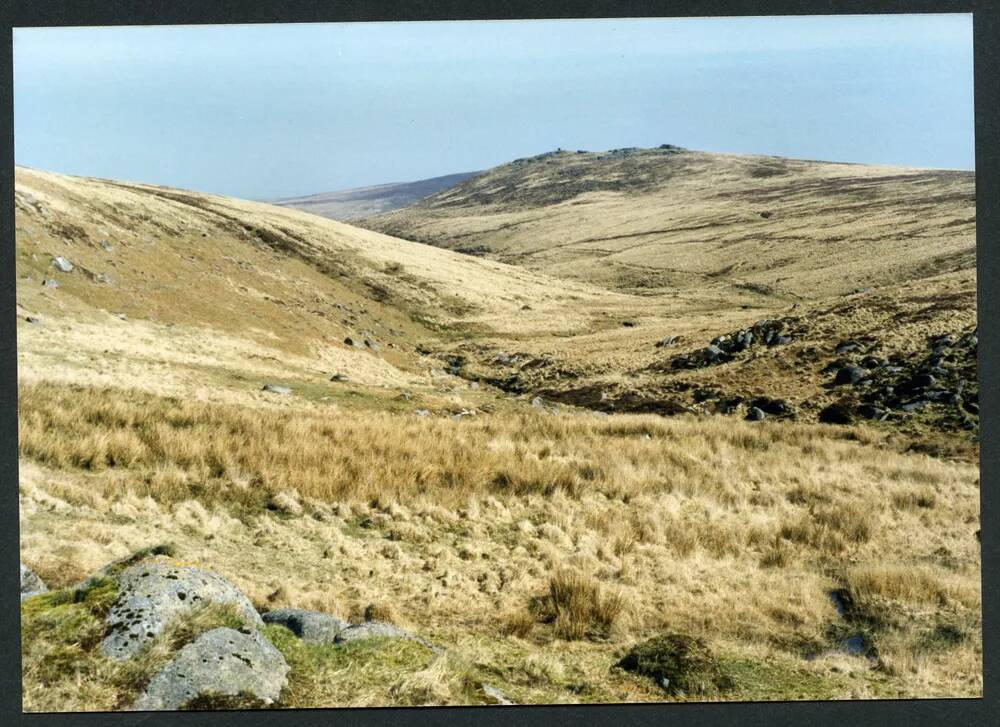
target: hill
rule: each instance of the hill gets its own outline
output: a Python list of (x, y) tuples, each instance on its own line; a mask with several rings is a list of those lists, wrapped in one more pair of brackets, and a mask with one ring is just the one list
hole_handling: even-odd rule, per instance
[(273, 204), (300, 210), (336, 220), (347, 220), (391, 211), (409, 205), (477, 175), (479, 171), (446, 175), (412, 182), (385, 184), (283, 199), (273, 200)]
[(975, 267), (975, 193), (973, 173), (806, 161), (773, 157), (706, 153), (667, 146), (654, 149), (622, 149), (605, 152), (553, 152), (501, 165), (403, 209), (358, 220), (356, 224), (397, 236), (620, 290), (668, 292), (696, 289), (736, 297), (749, 290), (759, 297), (786, 301), (813, 300)]
[[(795, 699), (981, 695), (982, 672), (974, 266), (912, 266), (887, 250), (871, 256), (870, 273), (889, 281), (867, 292), (840, 294), (832, 282), (798, 301), (725, 278), (695, 277), (675, 289), (600, 285), (584, 273), (570, 277), (409, 241), (286, 208), (156, 186), (73, 177), (18, 167), (15, 177), (21, 559), (54, 591), (22, 601), (24, 705), (30, 711), (126, 708), (177, 648), (227, 620), (225, 614), (191, 610), (154, 641), (142, 663), (110, 664), (99, 649), (116, 586), (106, 578), (75, 586), (117, 559), (172, 552), (175, 567), (208, 567), (233, 583), (261, 614), (285, 607), (312, 609), (351, 622), (392, 622), (422, 640), (374, 639), (350, 645), (311, 643), (272, 623), (261, 631), (290, 665), (277, 707), (489, 703), (499, 691), (517, 703)], [(627, 668), (631, 649), (665, 634), (697, 647), (719, 680), (708, 694), (665, 692), (662, 683)], [(969, 211), (943, 197), (922, 213), (943, 231)], [(788, 268), (815, 275), (805, 258)]]

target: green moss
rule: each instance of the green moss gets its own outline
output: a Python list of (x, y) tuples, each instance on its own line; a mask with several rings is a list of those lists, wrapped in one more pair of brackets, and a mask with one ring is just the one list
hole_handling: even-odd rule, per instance
[(844, 679), (837, 679), (830, 675), (820, 674), (806, 666), (776, 659), (764, 661), (746, 657), (727, 656), (720, 659), (720, 669), (730, 680), (732, 687), (732, 698), (750, 701), (785, 700), (825, 700), (844, 697), (849, 691)]
[(283, 626), (266, 625), (261, 632), (284, 656), (290, 667), (287, 686), (283, 691), (278, 706), (286, 708), (316, 707), (347, 704), (355, 700), (361, 691), (385, 690), (383, 704), (392, 704), (388, 691), (391, 685), (408, 675), (427, 667), (435, 656), (429, 649), (413, 641), (383, 638), (368, 639), (336, 645), (328, 644), (319, 645), (304, 642)]
[(184, 710), (201, 710), (206, 711), (229, 710), (264, 709), (270, 706), (249, 692), (242, 692), (237, 695), (232, 695), (213, 693), (203, 693), (185, 703), (180, 709)]
[[(30, 675), (32, 688), (26, 692), (26, 708), (29, 703), (35, 705), (35, 696), (72, 690), (82, 682), (98, 683), (105, 659), (97, 647), (105, 633), (104, 617), (117, 596), (117, 586), (111, 579), (97, 579), (80, 589), (65, 589), (44, 593), (25, 600), (21, 605), (22, 666), (25, 676)], [(50, 705), (43, 701), (37, 707), (43, 709)]]

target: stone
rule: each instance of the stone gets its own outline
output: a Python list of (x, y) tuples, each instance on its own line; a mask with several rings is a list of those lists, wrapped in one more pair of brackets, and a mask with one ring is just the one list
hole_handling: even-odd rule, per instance
[(112, 659), (121, 660), (133, 657), (175, 619), (182, 616), (185, 612), (205, 603), (232, 604), (249, 626), (261, 626), (263, 622), (251, 603), (236, 587), (212, 571), (192, 566), (176, 566), (164, 561), (146, 561), (126, 568), (118, 577), (119, 596), (107, 616), (108, 632), (101, 645), (103, 652)]
[(20, 565), (20, 583), (21, 601), (36, 594), (47, 592), (48, 588), (39, 577), (22, 563)]
[(104, 251), (108, 252), (112, 252), (113, 248), (106, 239), (101, 239), (98, 244)]
[(41, 324), (41, 320), (37, 317), (33, 316), (26, 316), (24, 320), (30, 324)]
[(346, 381), (347, 377), (343, 374), (339, 373), (335, 373), (328, 379), (332, 382), (341, 382)]
[(903, 404), (899, 407), (904, 411), (911, 412), (921, 411), (931, 403), (926, 399), (918, 399)]
[(531, 406), (535, 408), (544, 408), (545, 404), (544, 400), (540, 397), (534, 397), (531, 402)]
[(666, 336), (655, 343), (655, 347), (660, 348), (666, 347), (674, 345), (678, 341), (679, 337), (677, 336)]
[(794, 412), (792, 406), (786, 401), (782, 399), (774, 399), (766, 397), (756, 397), (749, 402), (751, 407), (755, 407), (761, 409), (765, 414), (775, 416), (791, 416)]
[(429, 417), (430, 415), (430, 411), (426, 409), (419, 409), (414, 413), (418, 416), (423, 417)]
[(371, 350), (376, 353), (380, 352), (380, 345), (376, 342), (370, 339), (366, 338), (364, 340), (364, 345)]
[(837, 345), (835, 349), (835, 353), (840, 354), (856, 351), (860, 347), (858, 343), (854, 341), (843, 341)]
[(51, 264), (58, 270), (65, 273), (71, 273), (74, 269), (74, 265), (66, 258), (62, 256), (53, 257)]
[(198, 696), (249, 696), (267, 705), (274, 704), (286, 683), (289, 667), (282, 653), (256, 631), (245, 633), (224, 626), (204, 633), (193, 642), (183, 647), (167, 665), (152, 678), (145, 690), (132, 706), (132, 711), (179, 710)]
[(834, 403), (827, 406), (819, 412), (819, 421), (823, 423), (836, 424), (850, 424), (853, 419), (851, 413), (844, 405)]
[(292, 390), (288, 386), (270, 384), (266, 384), (262, 387), (262, 391), (284, 395), (290, 394)]
[(113, 284), (113, 280), (111, 278), (108, 274), (102, 272), (97, 274), (94, 278), (95, 282), (106, 284)]
[(49, 278), (45, 278), (42, 283), (43, 287), (51, 288), (54, 289), (60, 287), (57, 281), (53, 279)]
[(750, 407), (746, 416), (746, 421), (759, 421), (764, 420), (766, 416), (765, 412), (756, 406)]
[(263, 621), (268, 624), (276, 624), (286, 627), (303, 641), (316, 644), (334, 644), (337, 635), (350, 625), (348, 622), (326, 613), (290, 608), (281, 608), (262, 614)]
[(410, 633), (391, 624), (375, 621), (368, 621), (363, 623), (349, 626), (340, 631), (335, 638), (335, 643), (343, 643), (374, 638), (392, 638), (415, 639)]
[(484, 694), (488, 699), (490, 704), (509, 706), (517, 704), (512, 701), (499, 689), (487, 683), (482, 683), (481, 688)]
[(863, 404), (857, 408), (858, 415), (866, 419), (879, 421), (883, 420), (887, 417), (888, 413), (885, 409), (871, 404)]
[(869, 377), (869, 371), (863, 368), (856, 366), (845, 366), (837, 372), (834, 382), (835, 385), (855, 385)]
[(703, 352), (706, 359), (711, 362), (716, 362), (724, 360), (727, 358), (727, 354), (716, 344), (711, 344), (704, 348)]

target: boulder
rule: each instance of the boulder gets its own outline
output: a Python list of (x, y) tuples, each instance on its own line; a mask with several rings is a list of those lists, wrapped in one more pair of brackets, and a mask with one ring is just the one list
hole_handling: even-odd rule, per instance
[(165, 629), (170, 622), (195, 607), (208, 602), (233, 605), (241, 617), (250, 625), (259, 626), (264, 623), (251, 603), (236, 587), (212, 571), (191, 566), (176, 566), (160, 561), (146, 561), (126, 568), (118, 577), (119, 596), (107, 616), (108, 632), (101, 645), (104, 653), (112, 659), (121, 660), (135, 656), (145, 645)]
[(540, 397), (534, 397), (531, 402), (531, 406), (535, 408), (544, 408), (545, 404), (544, 400)]
[(765, 414), (775, 416), (790, 416), (794, 414), (793, 408), (787, 401), (780, 399), (774, 399), (766, 397), (756, 397), (750, 400), (750, 406), (761, 409)]
[(765, 412), (756, 406), (750, 407), (746, 416), (746, 421), (759, 421), (764, 420), (766, 416)]
[(326, 613), (290, 608), (283, 608), (263, 613), (262, 618), (265, 623), (284, 626), (305, 642), (319, 644), (327, 644), (334, 643), (337, 635), (350, 625), (348, 622)]
[(704, 348), (703, 351), (704, 358), (708, 361), (714, 363), (728, 360), (728, 356), (722, 348), (715, 344), (711, 344)]
[(848, 340), (840, 342), (835, 348), (835, 351), (838, 355), (855, 351), (861, 346), (855, 341)]
[(858, 415), (866, 419), (879, 421), (883, 420), (887, 417), (888, 413), (885, 409), (872, 404), (863, 404), (857, 408)]
[(66, 258), (62, 256), (57, 256), (52, 259), (52, 265), (58, 270), (65, 273), (71, 273), (74, 269), (74, 265)]
[(179, 710), (199, 696), (249, 697), (268, 705), (277, 700), (287, 681), (289, 666), (281, 653), (259, 633), (252, 631), (248, 633), (221, 626), (206, 632), (180, 650), (174, 658), (154, 677), (132, 707), (132, 711)]
[(368, 348), (377, 353), (380, 352), (380, 345), (376, 342), (368, 338), (364, 338), (364, 345)]
[(291, 388), (283, 385), (266, 384), (262, 387), (262, 391), (264, 391), (284, 395), (291, 393)]
[(47, 592), (48, 588), (39, 577), (22, 563), (20, 565), (20, 584), (21, 600), (30, 597), (39, 593)]
[(848, 365), (837, 371), (834, 382), (835, 385), (855, 385), (869, 377), (869, 371), (861, 367)]
[(819, 412), (819, 421), (824, 423), (835, 424), (850, 424), (853, 420), (850, 410), (843, 405), (834, 403), (826, 407)]

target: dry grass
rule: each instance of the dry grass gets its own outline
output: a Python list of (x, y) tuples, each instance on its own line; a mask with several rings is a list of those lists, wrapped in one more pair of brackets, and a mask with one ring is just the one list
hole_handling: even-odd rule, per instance
[[(766, 427), (716, 419), (502, 413), (457, 421), (373, 413), (362, 417), (185, 401), (135, 392), (112, 397), (110, 391), (37, 384), (23, 387), (21, 411), (23, 560), (50, 582), (70, 582), (143, 545), (170, 539), (186, 558), (226, 572), (257, 604), (320, 608), (346, 618), (392, 620), (458, 652), (493, 682), (529, 701), (660, 699), (663, 693), (641, 681), (623, 681), (585, 693), (571, 690), (605, 679), (615, 645), (672, 630), (703, 638), (725, 653), (755, 653), (741, 670), (774, 658), (794, 660), (831, 646), (829, 632), (838, 619), (826, 592), (844, 582), (859, 604), (893, 622), (874, 635), (882, 663), (893, 665), (893, 677), (858, 669), (852, 686), (835, 686), (811, 665), (804, 694), (973, 694), (979, 689), (978, 480), (975, 466), (900, 451), (879, 432), (789, 423)], [(352, 698), (342, 689), (398, 663), (372, 654), (380, 666), (333, 687), (297, 692), (300, 704), (350, 704), (482, 699), (461, 677), (439, 688), (435, 672)], [(513, 680), (528, 659), (547, 653), (584, 661), (585, 672), (529, 687)], [(962, 639), (929, 652), (925, 646), (945, 611), (961, 625)], [(548, 626), (524, 607), (540, 596), (552, 604)], [(933, 493), (933, 507), (913, 506), (908, 495)], [(418, 673), (428, 665), (415, 651), (404, 671)], [(517, 489), (497, 475), (521, 472)], [(910, 623), (888, 615), (910, 613)]]
[[(680, 279), (662, 295), (627, 295), (408, 243), (263, 205), (159, 189), (18, 170), (18, 314), (42, 316), (42, 325), (18, 323), (21, 559), (52, 586), (67, 586), (150, 543), (175, 542), (180, 557), (223, 572), (260, 607), (287, 605), (398, 623), (448, 650), (444, 660), (415, 643), (313, 649), (275, 626), (266, 630), (294, 667), (283, 706), (482, 703), (481, 680), (497, 685), (518, 702), (647, 701), (665, 698), (653, 682), (610, 670), (628, 646), (665, 632), (703, 640), (733, 677), (732, 699), (979, 695), (982, 688), (976, 445), (953, 435), (915, 453), (912, 438), (880, 429), (810, 425), (818, 380), (796, 357), (839, 336), (878, 331), (888, 350), (921, 345), (927, 335), (958, 329), (974, 318), (972, 267), (907, 284), (913, 266), (884, 249), (890, 286), (871, 298), (816, 303), (810, 337), (734, 365), (687, 373), (670, 382), (648, 368), (664, 355), (652, 341), (679, 332), (689, 347), (787, 307), (789, 300), (734, 285), (788, 272), (788, 288), (813, 290), (820, 258), (777, 261), (790, 247), (743, 240), (714, 249), (716, 262), (754, 242), (752, 259), (781, 265)], [(557, 413), (440, 371), (424, 344), (465, 354), (473, 366), (507, 350), (525, 364), (525, 387), (590, 385), (666, 397), (665, 383), (788, 396), (802, 405), (802, 421), (752, 424), (721, 417), (596, 416), (564, 406)], [(101, 631), (96, 605), (63, 604), (27, 619), (25, 696), (36, 709), (110, 709), (141, 683), (82, 655)], [(562, 205), (543, 223), (553, 235), (570, 218), (599, 229), (633, 219), (625, 208), (578, 216), (589, 205)], [(56, 253), (93, 272), (111, 269), (114, 285), (93, 283), (84, 273), (61, 276), (58, 290), (39, 285)], [(878, 655), (877, 663), (828, 654), (844, 630), (864, 628)], [(851, 593), (856, 610), (841, 620), (827, 594), (838, 587)], [(374, 332), (382, 352), (343, 344), (363, 331)], [(636, 250), (609, 253), (642, 278), (656, 273), (634, 267)], [(687, 266), (694, 230), (670, 247)], [(288, 383), (294, 392), (284, 397), (259, 391), (263, 382)], [(968, 225), (954, 227), (948, 251), (965, 246)], [(943, 223), (962, 214), (961, 199), (934, 217)], [(829, 198), (805, 196), (798, 220)], [(867, 233), (863, 220), (844, 232), (854, 241)], [(779, 211), (766, 224), (787, 226), (792, 218)], [(27, 189), (49, 214), (22, 203)], [(844, 261), (867, 259), (828, 245)], [(961, 192), (964, 182), (943, 180), (942, 187)], [(953, 303), (928, 307), (928, 294)], [(113, 254), (95, 242), (107, 236)]]

